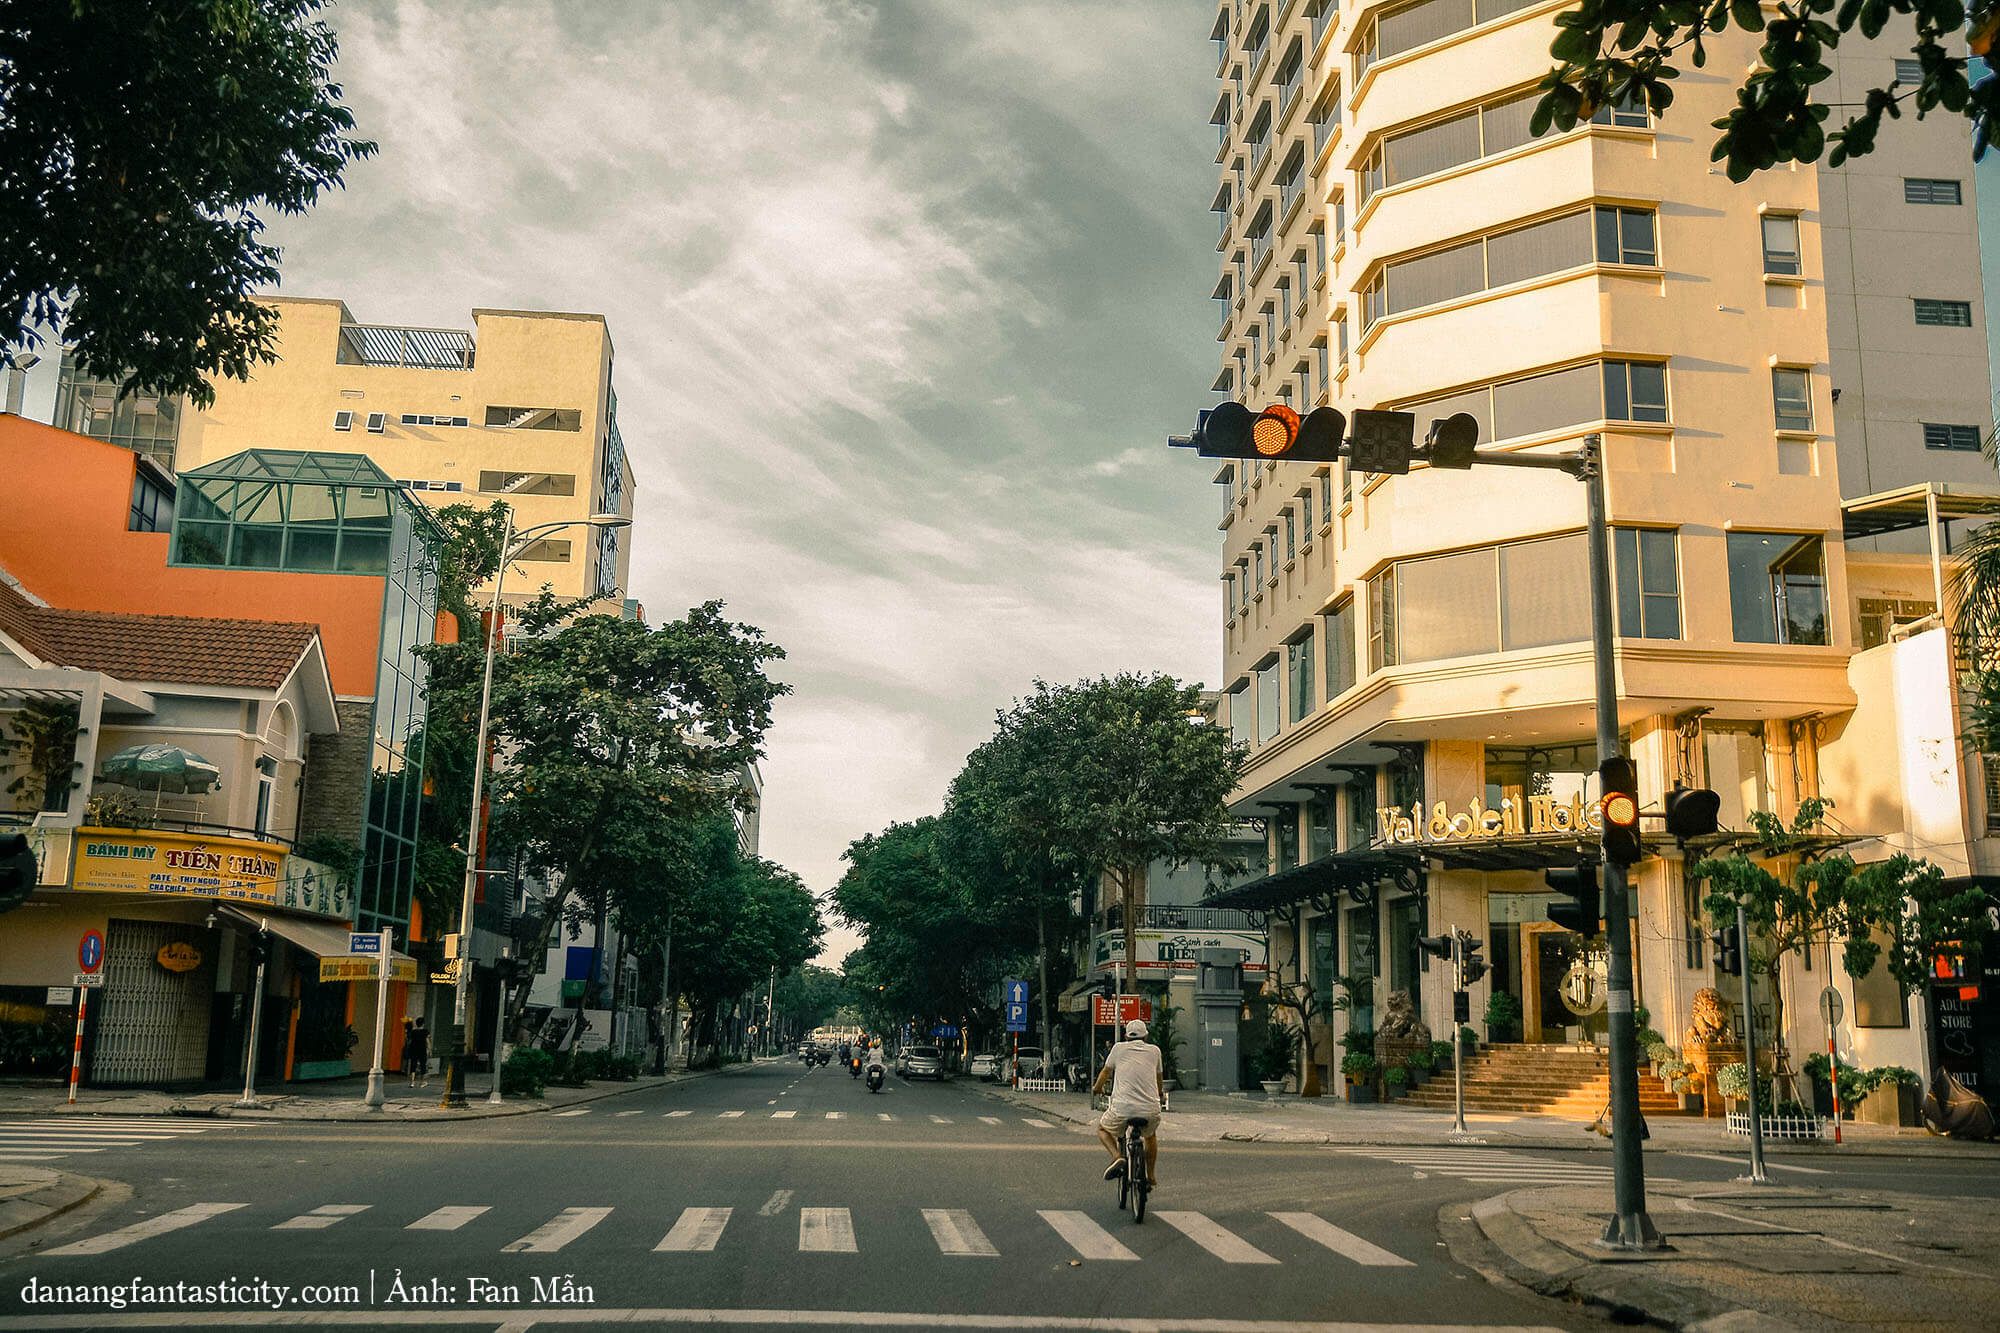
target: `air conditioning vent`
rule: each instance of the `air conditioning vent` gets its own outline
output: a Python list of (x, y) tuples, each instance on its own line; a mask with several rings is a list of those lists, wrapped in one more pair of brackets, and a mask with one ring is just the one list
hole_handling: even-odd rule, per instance
[(338, 410), (334, 415), (333, 428), (339, 432), (347, 432), (351, 430), (354, 414), (351, 410)]
[(380, 434), (384, 433), (386, 424), (386, 413), (378, 412), (372, 412), (367, 416), (366, 428), (368, 432)]

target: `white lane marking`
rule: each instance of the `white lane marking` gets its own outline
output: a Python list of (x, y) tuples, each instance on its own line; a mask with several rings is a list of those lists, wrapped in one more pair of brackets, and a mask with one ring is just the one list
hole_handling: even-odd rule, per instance
[[(1748, 1161), (1722, 1155), (1684, 1151), (1677, 1151), (1674, 1155), (1725, 1163), (1748, 1170)], [(1767, 1154), (1765, 1161), (1766, 1168), (1792, 1171), (1800, 1173), (1825, 1175), (1832, 1173), (1822, 1169), (1802, 1167), (1773, 1162)]]
[(1066, 1210), (1038, 1210), (1038, 1214), (1084, 1259), (1137, 1261), (1138, 1256), (1113, 1237), (1083, 1212)]
[(644, 1112), (639, 1110), (632, 1110), (628, 1111), (622, 1111), (615, 1113), (619, 1117), (624, 1117), (644, 1114)]
[(149, 1139), (127, 1135), (105, 1136), (50, 1131), (30, 1133), (8, 1133), (0, 1136), (0, 1141), (27, 1146), (44, 1146), (62, 1144), (92, 1144), (101, 1148), (106, 1147), (135, 1146)]
[(555, 1113), (556, 1117), (561, 1118), (579, 1116), (591, 1113), (592, 1108), (584, 1108), (574, 1109)]
[(667, 1118), (686, 1117), (691, 1115), (693, 1111), (686, 1109), (670, 1111), (664, 1114)]
[(25, 1162), (55, 1160), (65, 1154), (59, 1153), (26, 1153), (0, 1152), (0, 1162)]
[(954, 1122), (949, 1118), (941, 1117), (933, 1114), (928, 1117), (933, 1123), (940, 1124), (950, 1124)]
[(1054, 1128), (1052, 1123), (1042, 1119), (1032, 1118), (1026, 1118), (1022, 1123), (1039, 1128)]
[(845, 1208), (801, 1208), (798, 1249), (802, 1252), (857, 1253), (858, 1249), (850, 1211)]
[[(98, 1146), (84, 1147), (64, 1142), (23, 1142), (17, 1145), (21, 1151), (67, 1153), (93, 1153), (107, 1150), (107, 1146), (100, 1142)], [(109, 1147), (123, 1146), (114, 1144)]]
[(767, 1105), (776, 1105), (776, 1099), (767, 1100)]
[(406, 1230), (424, 1230), (455, 1231), (490, 1210), (490, 1205), (443, 1206), (407, 1226)]
[(758, 1210), (759, 1216), (774, 1216), (783, 1211), (793, 1196), (793, 1190), (777, 1190)]
[(894, 1116), (888, 1113), (878, 1113), (878, 1120), (886, 1122), (894, 1120)]
[(720, 1113), (719, 1118), (738, 1118), (743, 1116), (745, 1112), (741, 1110), (733, 1110)]
[(986, 1116), (977, 1117), (981, 1123), (992, 1125), (998, 1125), (1003, 1122), (999, 1117)]
[(344, 1218), (367, 1210), (370, 1205), (321, 1205), (305, 1213), (274, 1225), (271, 1229), (326, 1229)]
[(781, 1110), (772, 1113), (771, 1118), (795, 1118), (798, 1113), (794, 1110)]
[(573, 1207), (564, 1209), (548, 1222), (524, 1236), (501, 1247), (503, 1253), (523, 1252), (540, 1253), (556, 1252), (600, 1223), (614, 1210), (610, 1207)]
[(1272, 1212), (1270, 1216), (1308, 1238), (1363, 1266), (1376, 1267), (1412, 1267), (1413, 1263), (1326, 1221), (1315, 1214), (1302, 1212)]
[(244, 1203), (202, 1203), (167, 1212), (114, 1231), (45, 1252), (45, 1256), (94, 1255), (116, 1250), (148, 1238), (197, 1224), (215, 1216), (248, 1206)]
[(691, 1207), (684, 1210), (672, 1228), (655, 1248), (655, 1252), (709, 1252), (715, 1249), (733, 1212), (730, 1207), (712, 1208)]
[(1231, 1264), (1277, 1264), (1278, 1260), (1245, 1241), (1199, 1212), (1193, 1211), (1159, 1210), (1155, 1216), (1181, 1232), (1217, 1258)]
[(831, 1120), (836, 1120), (845, 1118), (846, 1112), (830, 1111), (825, 1114), (825, 1118)]
[(949, 1209), (923, 1209), (922, 1214), (942, 1254), (965, 1256), (997, 1256), (998, 1252), (973, 1219), (969, 1211)]

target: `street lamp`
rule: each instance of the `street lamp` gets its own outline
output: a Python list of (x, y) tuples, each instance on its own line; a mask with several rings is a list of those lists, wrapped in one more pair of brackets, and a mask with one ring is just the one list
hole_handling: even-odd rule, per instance
[[(464, 1079), (471, 965), (470, 950), (475, 893), (478, 880), (484, 776), (486, 767), (492, 676), (499, 635), (502, 594), (506, 570), (534, 539), (549, 532), (580, 525), (603, 530), (628, 527), (632, 519), (617, 513), (597, 513), (589, 517), (542, 524), (517, 533), (512, 529), (513, 510), (507, 507), (500, 544), (502, 554), (495, 576), (484, 658), (481, 704), (478, 719), (471, 806), (465, 850), (466, 862), (459, 926), (458, 969), (455, 985), (453, 1029), (442, 1106), (455, 1109), (465, 1107)], [(495, 1031), (493, 1084), (488, 1100), (497, 1100), (500, 1092), (499, 1047)]]

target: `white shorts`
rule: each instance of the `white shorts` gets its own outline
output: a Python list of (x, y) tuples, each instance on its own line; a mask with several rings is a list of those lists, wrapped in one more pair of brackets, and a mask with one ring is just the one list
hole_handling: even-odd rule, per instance
[(1147, 1114), (1134, 1114), (1107, 1108), (1098, 1121), (1099, 1127), (1114, 1134), (1121, 1133), (1129, 1121), (1140, 1120), (1144, 1122), (1144, 1132), (1149, 1136), (1156, 1132), (1160, 1118), (1158, 1111)]

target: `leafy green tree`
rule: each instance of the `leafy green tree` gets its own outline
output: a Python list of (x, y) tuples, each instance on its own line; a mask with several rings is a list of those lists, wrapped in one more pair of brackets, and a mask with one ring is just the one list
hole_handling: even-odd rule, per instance
[(276, 359), (277, 314), (251, 294), (278, 284), (278, 250), (261, 239), (269, 213), (302, 214), (376, 145), (349, 135), (355, 124), (332, 77), (338, 46), (318, 0), (45, 0), (0, 6), (0, 256), (0, 306), (16, 324), (0, 330), (6, 348), (39, 346), (42, 329), (59, 329), (85, 372), (210, 405), (213, 375), (242, 379)]
[[(2000, 104), (2000, 83), (1986, 77), (1972, 83), (1969, 61), (1953, 49), (1967, 31), (1968, 9), (1957, 0), (1787, 0), (1770, 16), (1756, 0), (1586, 0), (1555, 18), (1558, 34), (1550, 49), (1558, 64), (1544, 80), (1531, 131), (1568, 130), (1603, 106), (1642, 101), (1658, 114), (1671, 107), (1682, 51), (1696, 69), (1706, 66), (1710, 36), (1737, 30), (1764, 38), (1755, 62), (1737, 90), (1736, 106), (1713, 126), (1722, 132), (1711, 152), (1734, 182), (1786, 162), (1813, 163), (1829, 150), (1831, 167), (1873, 152), (1881, 123), (1910, 107), (1919, 119), (1939, 109), (1972, 121), (1975, 158), (1984, 154)], [(1865, 91), (1859, 110), (1829, 134), (1825, 127), (1835, 105), (1821, 95), (1832, 74), (1826, 57), (1850, 33), (1872, 40), (1902, 16), (1914, 20), (1915, 41), (1908, 50), (1923, 70), (1913, 87), (1894, 80)], [(2000, 24), (2000, 0), (1976, 0), (1969, 11), (1973, 52), (1984, 55)]]
[(1037, 680), (1032, 694), (1001, 715), (995, 743), (1012, 747), (1019, 770), (1037, 775), (1049, 797), (1019, 803), (1008, 830), (1062, 871), (1106, 878), (1122, 902), (1128, 987), (1136, 985), (1136, 909), (1144, 896), (1148, 867), (1153, 863), (1226, 865), (1227, 799), (1247, 751), (1223, 729), (1207, 724), (1199, 688), (1160, 674), (1142, 676), (1128, 673), (1056, 687)]
[(434, 510), (433, 517), (446, 534), (445, 540), (435, 548), (438, 610), (453, 614), (461, 641), (478, 639), (483, 630), (482, 609), (471, 602), (471, 590), (491, 580), (498, 572), (509, 508), (503, 500), (484, 508), (462, 502)]
[(79, 706), (75, 703), (33, 702), (16, 712), (9, 723), (14, 736), (0, 739), (0, 754), (18, 754), (23, 771), (15, 776), (6, 787), (7, 794), (28, 796), (31, 811), (66, 811), (71, 793), (79, 785), (74, 778), (76, 744), (79, 737)]
[(833, 1021), (843, 1006), (849, 1003), (849, 987), (842, 973), (807, 962), (780, 977), (776, 985), (774, 1007), (776, 1016), (784, 1031), (794, 1040), (816, 1028)]
[[(684, 618), (658, 627), (601, 614), (567, 620), (571, 611), (546, 594), (519, 616), (524, 633), (495, 665), (490, 728), (501, 760), (491, 781), (494, 833), (503, 843), (522, 848), (555, 886), (535, 940), (526, 942), (526, 957), (540, 957), (574, 899), (617, 906), (608, 886), (633, 883), (645, 858), (658, 850), (667, 823), (707, 821), (744, 798), (734, 779), (738, 768), (759, 756), (773, 701), (787, 689), (766, 676), (765, 664), (784, 655), (753, 627), (724, 621), (719, 601), (696, 607)], [(463, 643), (421, 649), (432, 666), (431, 705), (462, 716), (476, 716), (483, 644)], [(528, 998), (524, 987), (514, 997), (511, 1021), (517, 1031)]]

